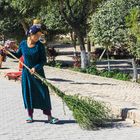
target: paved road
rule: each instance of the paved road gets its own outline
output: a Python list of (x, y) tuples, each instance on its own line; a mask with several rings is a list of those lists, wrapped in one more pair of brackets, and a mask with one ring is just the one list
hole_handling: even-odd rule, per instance
[(106, 128), (98, 130), (99, 131), (90, 131), (82, 130), (74, 120), (71, 113), (67, 108), (65, 105), (66, 115), (64, 115), (63, 110), (62, 100), (52, 94), (51, 95), (53, 107), (53, 113), (55, 116), (60, 118), (60, 124), (54, 125), (50, 125), (52, 124), (45, 123), (46, 119), (46, 115), (45, 117), (40, 110), (36, 110), (34, 115), (35, 122), (31, 124), (26, 124), (25, 122), (26, 116), (26, 112), (24, 109), (22, 100), (20, 83), (10, 80), (10, 81), (5, 78), (2, 77), (4, 76), (0, 76), (0, 140), (139, 140), (140, 138), (140, 127), (131, 126), (131, 125), (125, 122), (117, 122), (111, 127)]
[[(82, 130), (75, 121), (72, 116), (72, 111), (71, 113), (65, 105), (66, 115), (64, 115), (63, 110), (63, 104), (60, 98), (51, 94), (52, 101), (53, 107), (53, 114), (57, 117), (61, 119), (60, 124), (56, 125), (51, 125), (45, 122), (46, 118), (39, 109), (35, 111), (35, 116), (36, 122), (32, 124), (26, 124), (25, 120), (27, 116), (26, 112), (24, 109), (22, 100), (20, 83), (10, 80), (10, 81), (3, 77), (4, 72), (9, 71), (16, 71), (17, 67), (17, 63), (14, 63), (12, 59), (8, 59), (6, 63), (2, 64), (4, 69), (0, 69), (0, 115), (0, 140), (47, 140), (45, 139), (54, 140), (67, 140), (71, 139), (78, 140), (124, 140), (140, 140), (140, 126), (136, 127), (127, 122), (120, 121), (114, 122), (113, 126), (98, 130), (99, 131), (90, 131)], [(139, 92), (140, 94), (140, 88), (139, 84), (135, 84), (130, 82), (125, 82), (96, 76), (92, 76), (75, 72), (48, 67), (45, 66), (45, 70), (46, 76), (54, 85), (60, 88), (60, 89), (68, 94), (72, 94), (79, 93), (84, 96), (91, 96), (99, 100), (103, 100), (109, 104), (121, 107), (131, 108), (135, 108), (139, 109), (140, 105), (139, 101), (140, 99)]]

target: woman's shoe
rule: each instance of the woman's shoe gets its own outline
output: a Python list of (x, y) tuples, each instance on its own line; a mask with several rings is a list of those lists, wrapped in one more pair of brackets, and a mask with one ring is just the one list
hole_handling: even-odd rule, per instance
[(55, 124), (59, 122), (59, 119), (54, 117), (51, 117), (51, 119), (47, 121), (51, 124)]
[(29, 117), (26, 121), (28, 123), (32, 123), (33, 122), (33, 118)]

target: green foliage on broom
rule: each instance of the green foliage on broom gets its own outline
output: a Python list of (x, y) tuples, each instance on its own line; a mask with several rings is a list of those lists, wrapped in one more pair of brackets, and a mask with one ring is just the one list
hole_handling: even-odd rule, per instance
[(61, 91), (46, 80), (45, 81), (44, 83), (52, 89), (58, 96), (62, 98), (62, 99), (73, 113), (73, 115), (76, 120), (81, 128), (87, 129), (90, 130), (96, 129), (97, 127), (102, 126), (110, 119), (109, 114), (110, 111), (109, 110), (105, 105), (104, 103), (97, 101), (93, 100), (92, 98), (86, 97), (81, 97), (78, 95), (67, 95), (65, 94)]
[(81, 127), (85, 129), (94, 129), (100, 126), (103, 126), (109, 118), (109, 109), (106, 108), (104, 104), (98, 101), (96, 101), (88, 97), (81, 97), (78, 95), (73, 95), (75, 96), (69, 95), (65, 95), (64, 98), (65, 103), (66, 103), (69, 108), (69, 109), (73, 111), (73, 115), (76, 120), (80, 126)]

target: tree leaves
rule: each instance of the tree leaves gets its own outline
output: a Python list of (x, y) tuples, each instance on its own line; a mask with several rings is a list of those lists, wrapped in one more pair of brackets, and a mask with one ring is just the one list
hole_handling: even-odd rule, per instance
[(125, 18), (128, 14), (131, 8), (136, 6), (140, 6), (140, 1), (130, 0), (110, 0), (101, 5), (96, 13), (92, 15), (91, 20), (91, 30), (89, 34), (90, 35), (92, 40), (96, 42), (94, 43), (100, 44), (106, 46), (109, 44), (110, 45), (120, 45), (127, 44), (128, 38), (129, 38), (127, 32), (128, 34), (128, 28), (126, 27), (126, 23)]
[(138, 7), (133, 8), (130, 12), (130, 13), (126, 18), (126, 24), (129, 29), (128, 35), (130, 35), (128, 45), (129, 43), (129, 48), (131, 52), (136, 58), (140, 58), (140, 20), (139, 22), (140, 16), (140, 11)]

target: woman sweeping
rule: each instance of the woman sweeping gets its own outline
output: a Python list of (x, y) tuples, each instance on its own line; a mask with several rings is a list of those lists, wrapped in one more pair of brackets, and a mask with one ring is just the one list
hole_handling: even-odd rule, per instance
[(18, 51), (16, 53), (12, 53), (17, 57), (20, 58), (22, 55), (24, 59), (24, 64), (28, 66), (31, 70), (30, 71), (23, 67), (22, 74), (22, 93), (23, 97), (24, 105), (27, 110), (28, 114), (28, 118), (27, 118), (26, 122), (29, 123), (33, 122), (33, 115), (34, 109), (40, 109), (44, 112), (42, 113), (48, 116), (48, 122), (54, 124), (58, 122), (58, 119), (54, 117), (52, 117), (51, 110), (51, 104), (49, 92), (48, 88), (46, 85), (42, 84), (43, 83), (32, 75), (36, 72), (45, 78), (43, 67), (46, 61), (46, 57), (44, 45), (39, 41), (39, 39), (42, 33), (40, 28), (34, 25), (32, 26), (31, 26), (27, 34), (27, 40), (23, 40), (20, 44)]

